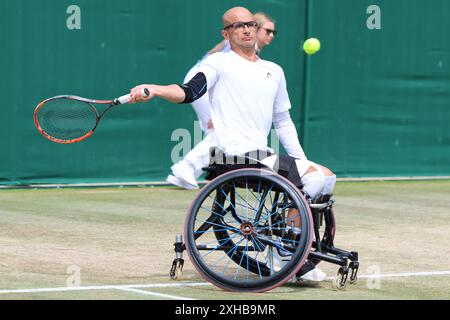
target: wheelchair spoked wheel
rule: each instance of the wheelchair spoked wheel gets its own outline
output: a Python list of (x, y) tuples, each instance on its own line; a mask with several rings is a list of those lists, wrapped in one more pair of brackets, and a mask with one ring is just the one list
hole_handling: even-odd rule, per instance
[[(312, 244), (313, 235), (311, 214), (307, 201), (294, 185), (286, 179), (271, 171), (263, 169), (241, 169), (226, 173), (218, 177), (205, 186), (193, 201), (186, 218), (184, 232), (186, 248), (192, 263), (203, 278), (220, 288), (231, 291), (252, 292), (261, 292), (273, 289), (291, 279), (304, 264)], [(300, 219), (301, 227), (300, 234), (295, 235), (289, 225), (288, 215)]]

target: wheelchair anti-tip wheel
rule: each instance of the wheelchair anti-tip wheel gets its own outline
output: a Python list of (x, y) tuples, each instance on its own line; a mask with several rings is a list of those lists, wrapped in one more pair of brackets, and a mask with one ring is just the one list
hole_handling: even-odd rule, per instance
[[(191, 261), (201, 276), (216, 286), (229, 291), (254, 292), (261, 292), (273, 289), (291, 279), (304, 264), (312, 244), (313, 235), (311, 214), (308, 203), (296, 187), (286, 179), (271, 171), (263, 169), (239, 169), (221, 175), (205, 186), (191, 204), (186, 217), (184, 232), (186, 248)], [(301, 232), (293, 232), (295, 219), (300, 222)]]

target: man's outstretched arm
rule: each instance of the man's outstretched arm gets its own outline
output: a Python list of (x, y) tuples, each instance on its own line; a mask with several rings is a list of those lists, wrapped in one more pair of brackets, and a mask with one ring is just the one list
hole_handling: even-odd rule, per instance
[[(205, 76), (202, 72), (198, 72), (188, 83), (181, 85), (176, 84), (164, 86), (151, 84), (140, 85), (132, 89), (131, 90), (132, 103), (135, 102), (145, 102), (155, 97), (159, 97), (173, 103), (190, 103), (202, 97), (207, 92), (207, 81)], [(144, 89), (147, 89), (151, 93), (147, 97), (143, 96)]]
[[(144, 84), (135, 87), (131, 89), (131, 96), (132, 98), (131, 103), (138, 102), (147, 102), (155, 97), (159, 97), (173, 103), (182, 103), (185, 98), (185, 94), (183, 90), (176, 84), (164, 86), (151, 84)], [(150, 93), (147, 97), (142, 96), (143, 89), (148, 89)]]

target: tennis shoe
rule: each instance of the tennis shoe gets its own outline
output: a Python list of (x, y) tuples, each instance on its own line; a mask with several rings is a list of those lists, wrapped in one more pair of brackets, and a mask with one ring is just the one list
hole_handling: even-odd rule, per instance
[(169, 175), (166, 180), (168, 182), (173, 185), (177, 186), (183, 189), (190, 190), (198, 189), (198, 186), (196, 187), (189, 184), (179, 179), (173, 175)]
[(188, 184), (192, 186), (193, 188), (197, 189), (198, 185), (195, 176), (195, 169), (186, 161), (180, 161), (171, 167), (173, 175), (174, 176), (183, 182)]
[(300, 280), (307, 281), (319, 282), (324, 281), (327, 277), (325, 273), (320, 269), (316, 267), (312, 270), (306, 273), (302, 276), (301, 275)]
[(327, 277), (325, 273), (320, 269), (315, 266), (311, 261), (307, 260), (304, 265), (297, 274), (293, 278), (291, 282), (294, 283), (299, 283), (304, 281), (308, 281), (319, 282), (324, 281)]

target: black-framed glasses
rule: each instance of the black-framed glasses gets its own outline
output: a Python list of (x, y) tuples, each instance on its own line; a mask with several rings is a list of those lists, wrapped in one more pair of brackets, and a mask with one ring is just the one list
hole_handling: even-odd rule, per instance
[(258, 23), (255, 21), (250, 21), (248, 22), (236, 22), (229, 25), (223, 28), (225, 30), (231, 28), (233, 28), (233, 30), (243, 29), (246, 25), (249, 29), (255, 29), (258, 27)]
[(277, 35), (277, 31), (275, 30), (270, 29), (266, 28), (263, 28), (267, 34), (268, 35), (270, 35), (271, 32), (275, 37)]

